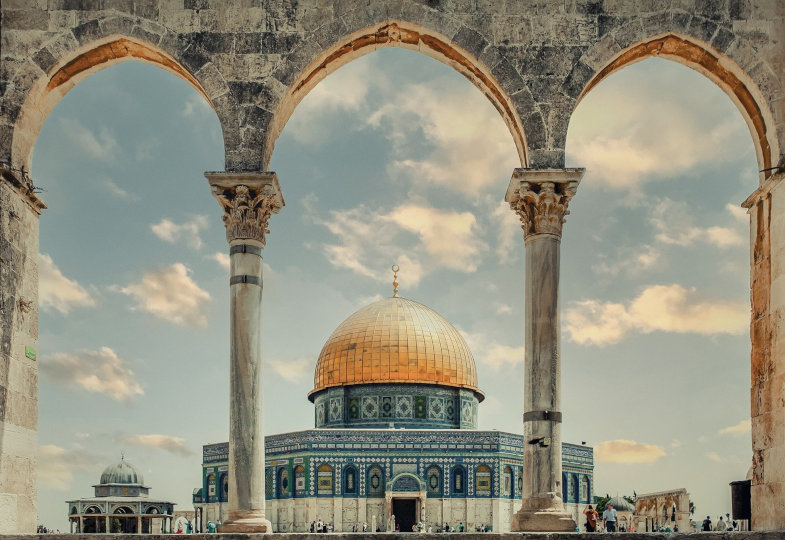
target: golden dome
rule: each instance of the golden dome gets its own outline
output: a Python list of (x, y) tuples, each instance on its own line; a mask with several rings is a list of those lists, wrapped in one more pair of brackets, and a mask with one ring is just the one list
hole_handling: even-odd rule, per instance
[(337, 327), (322, 349), (315, 369), (314, 388), (308, 395), (312, 401), (315, 393), (329, 387), (374, 383), (408, 383), (431, 384), (464, 388), (474, 391), (481, 402), (485, 397), (478, 389), (475, 363), (469, 347), (458, 331), (443, 317), (426, 306), (405, 298), (391, 297), (373, 303), (357, 311)]

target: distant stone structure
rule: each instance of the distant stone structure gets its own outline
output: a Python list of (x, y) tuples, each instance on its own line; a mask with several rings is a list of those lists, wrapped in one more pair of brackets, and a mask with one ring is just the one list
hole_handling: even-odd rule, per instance
[(206, 98), (220, 120), (225, 144), (225, 169), (209, 177), (224, 212), (233, 270), (230, 285), (232, 299), (230, 447), (229, 466), (233, 504), (226, 531), (266, 531), (265, 511), (264, 455), (258, 313), (261, 303), (261, 259), (269, 217), (284, 206), (278, 179), (268, 168), (275, 141), (300, 100), (327, 75), (353, 59), (385, 46), (403, 47), (429, 55), (460, 71), (492, 102), (508, 126), (520, 160), (506, 197), (523, 222), (526, 250), (526, 345), (527, 365), (523, 431), (528, 479), (513, 527), (520, 530), (563, 529), (568, 526), (561, 499), (558, 287), (560, 231), (582, 172), (565, 168), (565, 143), (571, 115), (582, 98), (606, 77), (627, 65), (649, 57), (667, 58), (698, 70), (726, 92), (748, 124), (758, 160), (758, 188), (743, 204), (750, 211), (751, 277), (752, 529), (785, 529), (785, 467), (780, 466), (785, 449), (785, 354), (785, 193), (781, 181), (785, 175), (785, 4), (778, 0), (630, 0), (624, 1), (572, 0), (457, 2), (442, 0), (367, 0), (347, 3), (328, 0), (217, 2), (205, 0), (4, 0), (0, 9), (0, 100), (0, 459), (0, 533), (34, 532), (38, 364), (38, 217), (45, 206), (30, 174), (32, 151), (44, 121), (62, 96), (92, 73), (125, 60), (152, 63), (184, 79)]
[(658, 526), (674, 528), (677, 524), (681, 532), (689, 532), (693, 530), (690, 520), (690, 500), (689, 493), (683, 488), (671, 490), (638, 495), (635, 504), (635, 514), (634, 519), (637, 532), (647, 532), (654, 531)]
[(171, 527), (174, 508), (173, 502), (149, 498), (149, 487), (144, 485), (143, 477), (133, 465), (123, 459), (119, 463), (107, 467), (102, 474), (99, 483), (93, 486), (95, 490), (95, 497), (67, 501), (70, 527), (72, 533), (109, 533), (132, 534), (151, 534), (172, 532)]

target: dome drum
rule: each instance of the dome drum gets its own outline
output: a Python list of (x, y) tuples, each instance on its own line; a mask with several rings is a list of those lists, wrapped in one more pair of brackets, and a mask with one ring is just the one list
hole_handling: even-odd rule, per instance
[(315, 428), (376, 428), (451, 429), (477, 429), (478, 401), (476, 393), (470, 390), (440, 385), (389, 383), (331, 387), (312, 395), (315, 407)]

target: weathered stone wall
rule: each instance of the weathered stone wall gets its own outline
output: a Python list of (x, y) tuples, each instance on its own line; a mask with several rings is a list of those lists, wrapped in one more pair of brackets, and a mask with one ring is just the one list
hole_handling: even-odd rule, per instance
[[(0, 531), (33, 531), (35, 510), (34, 468), (37, 392), (35, 363), (24, 356), (24, 345), (37, 348), (37, 218), (25, 194), (33, 185), (28, 175), (34, 143), (48, 113), (68, 90), (95, 71), (126, 60), (148, 61), (179, 75), (200, 91), (215, 109), (223, 128), (226, 171), (265, 172), (277, 136), (297, 103), (314, 84), (340, 65), (383, 46), (403, 46), (435, 57), (466, 75), (495, 105), (509, 127), (524, 166), (542, 169), (563, 167), (569, 118), (581, 97), (602, 78), (632, 62), (650, 56), (661, 56), (689, 65), (718, 83), (738, 106), (751, 130), (761, 170), (785, 162), (785, 2), (778, 0), (312, 0), (3, 0), (0, 6), (0, 169), (4, 170), (0, 185), (0, 309)], [(756, 465), (752, 499), (769, 516), (756, 522), (762, 527), (785, 529), (785, 432), (780, 335), (784, 335), (782, 273), (785, 262), (785, 238), (772, 228), (783, 212), (776, 198), (762, 214), (753, 209), (752, 246), (765, 256), (753, 260), (753, 431)], [(772, 170), (760, 174), (761, 184), (772, 193)], [(767, 217), (766, 227), (757, 227), (758, 215)], [(18, 301), (33, 301), (24, 313)]]
[(26, 346), (31, 351), (37, 351), (38, 325), (37, 315), (38, 295), (38, 211), (24, 200), (11, 182), (3, 179), (0, 183), (0, 535), (22, 531), (33, 532), (36, 525), (37, 409), (37, 387), (38, 369), (36, 359), (26, 357)]
[[(323, 537), (333, 540), (359, 540), (370, 538), (389, 540), (404, 540), (414, 538), (425, 540), (438, 540), (446, 538), (459, 538), (463, 540), (618, 540), (618, 533), (485, 533), (465, 532), (445, 534), (431, 533), (419, 533), (415, 535), (411, 533), (334, 533), (322, 536), (308, 533), (278, 533), (273, 537), (277, 540), (312, 540)], [(623, 533), (624, 540), (657, 540), (661, 539), (698, 540), (785, 540), (785, 532), (737, 532), (679, 533)], [(58, 534), (32, 535), (8, 535), (2, 538), (6, 540), (95, 540), (96, 534), (76, 534), (72, 535)], [(209, 534), (191, 534), (186, 537), (194, 540), (214, 540), (218, 538), (222, 540), (264, 540), (272, 537), (261, 534), (222, 534), (218, 537)], [(183, 535), (167, 535), (153, 534), (144, 536), (150, 540), (169, 540), (182, 539)], [(111, 534), (104, 534), (99, 536), (103, 540), (127, 540), (129, 535)]]
[[(639, 54), (665, 56), (694, 66), (725, 86), (761, 134), (770, 140), (764, 145), (772, 155), (760, 162), (778, 164), (785, 146), (785, 95), (783, 87), (785, 4), (777, 0), (543, 0), (522, 3), (510, 0), (371, 0), (360, 2), (344, 0), (245, 0), (241, 3), (210, 0), (5, 0), (2, 5), (2, 57), (0, 87), (4, 105), (0, 114), (0, 163), (11, 163), (14, 168), (27, 168), (31, 149), (47, 111), (75, 81), (98, 69), (130, 57), (154, 62), (186, 78), (206, 95), (217, 111), (224, 130), (227, 170), (263, 171), (281, 124), (275, 115), (287, 117), (293, 108), (291, 87), (306, 71), (307, 65), (325, 61), (325, 51), (338, 51), (353, 36), (398, 20), (419, 31), (416, 41), (407, 41), (407, 33), (373, 35), (350, 46), (353, 54), (364, 54), (379, 46), (407, 46), (440, 57), (483, 86), (481, 74), (488, 74), (504, 92), (526, 134), (525, 164), (539, 168), (563, 167), (568, 120), (584, 88), (627, 48), (652, 37), (673, 34), (698, 45), (696, 50), (674, 41), (654, 44)], [(468, 54), (475, 67), (459, 67), (459, 52)], [(741, 85), (750, 95), (736, 96), (730, 84)], [(438, 52), (431, 40), (437, 38), (451, 50)], [(724, 81), (723, 72), (730, 71), (739, 82)], [(94, 54), (96, 46), (115, 43)]]

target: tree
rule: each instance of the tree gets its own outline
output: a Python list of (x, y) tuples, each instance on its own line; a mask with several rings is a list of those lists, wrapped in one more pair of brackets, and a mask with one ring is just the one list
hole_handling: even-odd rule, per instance
[(596, 510), (601, 516), (604, 511), (607, 503), (611, 498), (610, 495), (606, 493), (605, 497), (599, 496), (596, 500)]

